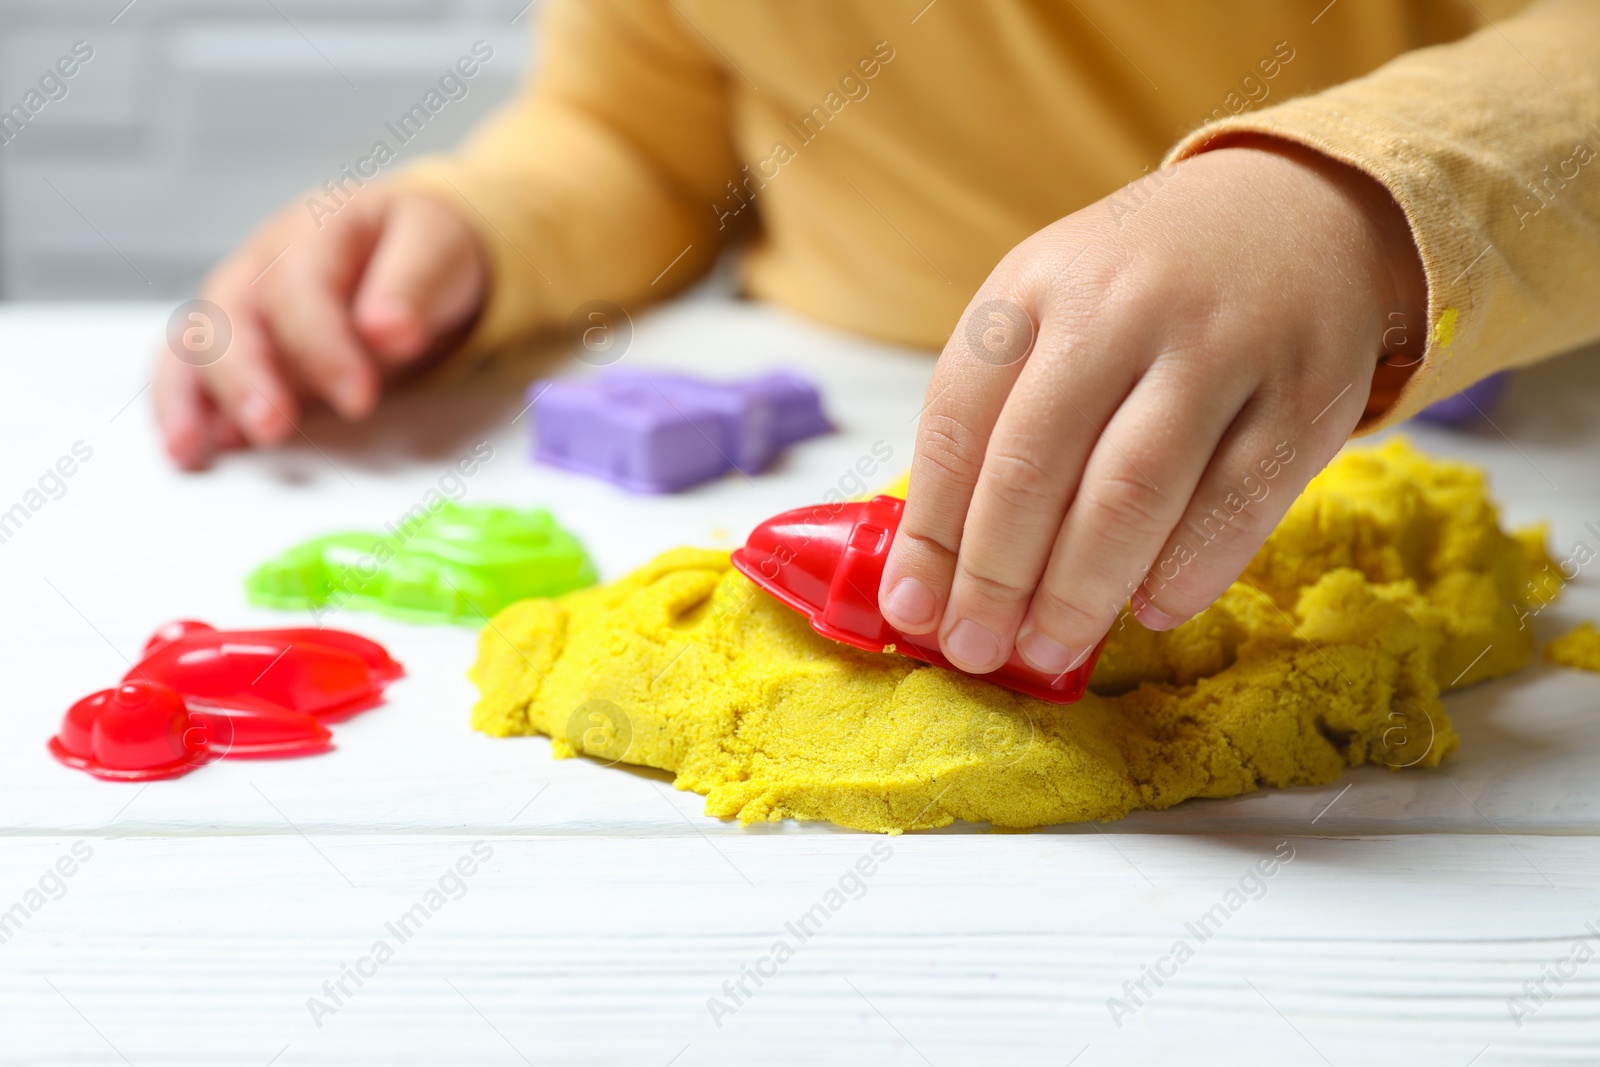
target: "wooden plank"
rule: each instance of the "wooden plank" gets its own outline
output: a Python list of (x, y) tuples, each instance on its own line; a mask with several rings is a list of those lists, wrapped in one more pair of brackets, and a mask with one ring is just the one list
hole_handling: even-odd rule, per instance
[[(1600, 962), (1575, 963), (1540, 1003), (1522, 993), (1581, 942), (1599, 948), (1600, 851), (1594, 838), (1438, 836), (1369, 838), (993, 835), (738, 837), (303, 837), (294, 834), (187, 838), (41, 838), (0, 842), (0, 907), (18, 899), (78, 841), (93, 853), (0, 949), (0, 1062), (264, 1063), (288, 1046), (278, 1063), (531, 1062), (664, 1064), (688, 1045), (678, 1064), (855, 1062), (1063, 1063), (1088, 1044), (1087, 1063), (1234, 1062), (1250, 1054), (1274, 1063), (1465, 1062), (1490, 1045), (1480, 1063), (1549, 1062), (1600, 1054)], [(427, 918), (391, 928), (467, 856), (473, 873), (451, 880)], [(344, 976), (383, 940), (393, 958), (367, 961), (362, 985)], [(1519, 995), (1531, 1010), (1516, 1024), (1506, 1004)], [(742, 972), (760, 962), (769, 975), (759, 987)], [(1168, 958), (1180, 938), (1194, 954), (1180, 963)], [(1170, 975), (1158, 988), (1144, 971), (1158, 964)], [(793, 958), (763, 961), (781, 939)]]

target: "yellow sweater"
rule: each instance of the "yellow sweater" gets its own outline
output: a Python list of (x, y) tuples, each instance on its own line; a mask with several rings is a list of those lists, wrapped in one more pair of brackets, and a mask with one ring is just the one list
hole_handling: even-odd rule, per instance
[(1294, 0), (807, 0), (544, 0), (541, 67), (524, 94), (483, 127), (457, 155), (422, 161), (405, 179), (454, 200), (481, 233), (492, 260), (492, 293), (468, 350), (485, 354), (564, 321), (579, 304), (601, 297), (634, 307), (694, 281), (735, 234), (750, 237), (742, 277), (749, 293), (867, 336), (938, 349), (976, 288), (1011, 246), (1048, 223), (1128, 185), (1110, 209), (1135, 211), (1152, 189), (1144, 173), (1248, 130), (1298, 141), (1362, 169), (1389, 188), (1411, 222), (1430, 286), (1428, 356), (1398, 397), (1369, 403), (1368, 429), (1399, 419), (1497, 369), (1537, 360), (1600, 335), (1600, 0)]

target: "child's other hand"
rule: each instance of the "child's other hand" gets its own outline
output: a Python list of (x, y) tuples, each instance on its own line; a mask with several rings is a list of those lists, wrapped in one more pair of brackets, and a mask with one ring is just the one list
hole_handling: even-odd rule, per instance
[(362, 419), (374, 409), (385, 378), (457, 344), (481, 308), (487, 284), (484, 255), (475, 233), (442, 200), (374, 185), (360, 190), (336, 215), (322, 217), (320, 229), (302, 203), (293, 203), (268, 220), (208, 276), (200, 295), (224, 309), (231, 327), (231, 344), (215, 362), (181, 360), (164, 347), (158, 354), (152, 390), (158, 421), (169, 454), (182, 467), (202, 468), (216, 451), (242, 445), (269, 446), (291, 437), (302, 399), (321, 400), (346, 419)]
[(938, 632), (945, 655), (966, 671), (988, 673), (1017, 651), (1033, 668), (1057, 674), (1082, 661), (1131, 597), (1136, 617), (1151, 629), (1166, 630), (1204, 609), (1236, 578), (1299, 492), (1347, 440), (1370, 392), (1385, 310), (1425, 306), (1425, 281), (1404, 216), (1385, 190), (1365, 174), (1295, 145), (1265, 140), (1207, 152), (1048, 226), (1009, 252), (976, 295), (938, 362), (920, 424), (907, 504), (878, 595), (886, 619), (906, 633)]

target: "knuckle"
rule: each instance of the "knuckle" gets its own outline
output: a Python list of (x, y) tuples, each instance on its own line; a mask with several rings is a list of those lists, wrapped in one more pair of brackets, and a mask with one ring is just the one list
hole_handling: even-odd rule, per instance
[(1124, 542), (1131, 536), (1165, 534), (1172, 522), (1163, 512), (1161, 493), (1139, 476), (1114, 475), (1100, 478), (1083, 490), (1083, 501), (1089, 515), (1098, 521), (1093, 524), (1105, 538)]
[(1052, 319), (1074, 324), (1080, 329), (1088, 331), (1093, 323), (1107, 321), (1109, 316), (1117, 315), (1126, 300), (1130, 262), (1127, 253), (1101, 248), (1047, 257), (1030, 264), (1028, 283), (1044, 295)]
[(1229, 486), (1222, 486), (1214, 499), (1207, 502), (1194, 501), (1184, 514), (1185, 525), (1203, 534), (1208, 545), (1214, 542), (1226, 555), (1235, 552), (1243, 543), (1253, 552), (1276, 524), (1277, 511), (1273, 504), (1267, 504), (1265, 494), (1253, 494), (1250, 490), (1252, 486), (1259, 488), (1264, 484), (1247, 474)]
[(1070, 597), (1048, 587), (1041, 587), (1035, 595), (1030, 610), (1041, 630), (1060, 639), (1066, 638), (1068, 644), (1073, 639), (1101, 631), (1120, 608), (1120, 603), (1113, 604), (1109, 597), (1105, 605), (1097, 605), (1080, 597)]
[(198, 292), (201, 297), (230, 308), (235, 304), (244, 304), (250, 292), (249, 281), (269, 260), (257, 257), (246, 250), (232, 254), (212, 267), (202, 279)]
[(974, 599), (1008, 606), (1026, 602), (1033, 591), (1031, 586), (1026, 586), (1014, 580), (991, 572), (983, 561), (962, 561), (957, 567), (957, 583), (969, 586)]
[(981, 459), (978, 449), (978, 435), (953, 415), (930, 413), (924, 416), (919, 432), (918, 454), (950, 478), (960, 482), (974, 481), (981, 470)]
[(1144, 599), (1164, 613), (1174, 618), (1187, 619), (1206, 609), (1226, 589), (1226, 584), (1213, 588), (1214, 581), (1198, 575), (1181, 575), (1173, 581), (1164, 583), (1155, 583), (1159, 588), (1151, 589), (1152, 583), (1148, 582), (1140, 589)]
[(957, 556), (958, 544), (940, 536), (939, 531), (930, 529), (925, 532), (911, 529), (903, 525), (898, 536), (903, 539), (918, 553), (931, 558), (950, 560)]
[(986, 473), (992, 475), (990, 486), (1002, 505), (1009, 508), (1033, 508), (1053, 497), (1051, 490), (1055, 479), (1048, 468), (1024, 448), (1008, 448), (991, 451), (985, 462)]
[(224, 367), (229, 361), (223, 360), (216, 364), (200, 369), (200, 376), (207, 393), (220, 403), (229, 408), (237, 408), (253, 390), (241, 369), (236, 366)]

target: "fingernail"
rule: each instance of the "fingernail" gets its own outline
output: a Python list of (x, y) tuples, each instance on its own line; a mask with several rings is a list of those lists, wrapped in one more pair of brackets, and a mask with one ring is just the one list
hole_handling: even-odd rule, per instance
[(246, 398), (240, 408), (240, 418), (244, 425), (240, 428), (253, 435), (264, 436), (271, 430), (273, 417), (276, 413), (270, 401), (258, 392)]
[(1078, 656), (1059, 642), (1039, 631), (1031, 630), (1019, 637), (1016, 643), (1017, 650), (1028, 665), (1044, 673), (1057, 674), (1070, 670)]
[(366, 302), (362, 307), (363, 317), (382, 327), (409, 326), (412, 319), (411, 311), (403, 302), (390, 298), (376, 298)]
[(1138, 621), (1147, 629), (1160, 632), (1170, 630), (1181, 624), (1182, 620), (1175, 619), (1156, 608), (1147, 601), (1142, 601), (1134, 607), (1134, 614)]
[(419, 318), (409, 307), (397, 301), (384, 299), (370, 302), (363, 306), (360, 318), (363, 325), (367, 330), (375, 334), (385, 347), (409, 350), (419, 348), (425, 340), (424, 327)]
[(199, 428), (190, 421), (181, 425), (169, 427), (165, 433), (164, 438), (169, 456), (182, 468), (188, 470), (198, 470), (204, 467), (209, 458), (206, 445)]
[(970, 620), (961, 620), (951, 630), (945, 640), (946, 649), (953, 659), (978, 667), (988, 666), (997, 658), (1000, 646), (998, 638), (984, 626)]
[(894, 622), (914, 626), (923, 626), (933, 623), (936, 612), (936, 600), (931, 590), (920, 580), (913, 578), (903, 578), (892, 587), (884, 601), (884, 607)]

